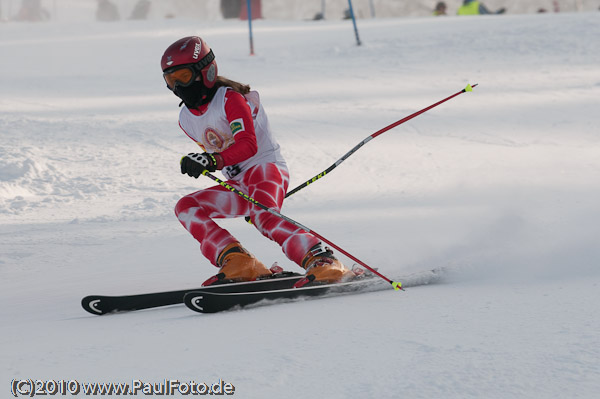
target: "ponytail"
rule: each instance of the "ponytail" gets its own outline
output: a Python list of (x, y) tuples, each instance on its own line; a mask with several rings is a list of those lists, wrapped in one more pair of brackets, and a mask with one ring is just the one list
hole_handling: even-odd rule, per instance
[(222, 76), (218, 76), (215, 85), (217, 87), (223, 86), (232, 88), (235, 91), (243, 95), (245, 95), (249, 93), (251, 89), (249, 85), (240, 83), (236, 81), (231, 80)]

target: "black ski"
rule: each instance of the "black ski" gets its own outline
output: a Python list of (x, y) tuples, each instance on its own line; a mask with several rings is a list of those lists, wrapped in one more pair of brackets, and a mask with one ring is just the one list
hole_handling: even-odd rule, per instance
[[(224, 292), (210, 291), (203, 289), (186, 293), (184, 297), (184, 304), (192, 310), (202, 313), (213, 313), (252, 306), (266, 305), (310, 298), (322, 298), (334, 296), (394, 289), (387, 283), (371, 274), (367, 274), (349, 282), (321, 285), (309, 285), (298, 288), (287, 287), (279, 289), (270, 289), (262, 291), (244, 292)], [(405, 288), (433, 284), (440, 282), (449, 270), (443, 267), (435, 269), (411, 274), (399, 279)]]
[(103, 315), (108, 313), (140, 310), (171, 305), (177, 304), (181, 304), (185, 295), (190, 292), (202, 291), (220, 293), (249, 292), (290, 288), (304, 276), (291, 272), (283, 272), (266, 279), (248, 282), (221, 284), (198, 288), (140, 294), (133, 295), (113, 296), (91, 295), (82, 299), (81, 303), (83, 308), (90, 313), (96, 315)]
[(273, 301), (282, 302), (287, 302), (303, 298), (316, 297), (321, 297), (378, 290), (390, 287), (390, 285), (373, 277), (365, 277), (348, 282), (305, 286), (298, 288), (292, 288), (274, 289), (250, 292), (219, 292), (204, 290), (204, 289), (186, 293), (184, 297), (184, 302), (187, 307), (197, 312), (204, 313), (214, 313), (228, 310), (239, 307), (241, 308), (258, 303), (265, 304), (273, 303)]

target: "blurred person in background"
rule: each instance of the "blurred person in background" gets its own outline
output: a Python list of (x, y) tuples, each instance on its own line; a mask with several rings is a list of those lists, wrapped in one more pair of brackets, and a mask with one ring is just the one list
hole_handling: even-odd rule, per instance
[(131, 14), (129, 18), (131, 20), (143, 20), (147, 19), (151, 6), (151, 2), (148, 0), (139, 0), (134, 7)]
[(436, 16), (440, 16), (447, 15), (447, 7), (445, 2), (441, 1), (437, 3), (433, 12), (433, 15)]
[(20, 21), (44, 21), (49, 19), (50, 15), (48, 11), (41, 7), (41, 0), (22, 0), (21, 7), (18, 12), (14, 19)]
[(101, 21), (115, 21), (120, 19), (120, 18), (117, 6), (108, 0), (97, 0), (96, 20)]
[(559, 4), (557, 0), (554, 0), (553, 3), (553, 11), (556, 12), (560, 12), (560, 8)]
[(241, 0), (220, 0), (220, 7), (223, 18), (228, 19), (239, 18), (241, 10)]
[(464, 0), (462, 6), (458, 10), (457, 15), (474, 15), (497, 14), (503, 14), (506, 10), (504, 7), (494, 12), (490, 11), (485, 5), (480, 2), (476, 0)]

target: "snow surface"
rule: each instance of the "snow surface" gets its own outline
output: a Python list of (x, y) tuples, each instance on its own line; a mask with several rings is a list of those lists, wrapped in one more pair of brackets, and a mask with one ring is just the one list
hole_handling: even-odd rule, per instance
[[(255, 56), (249, 56), (246, 24), (239, 21), (202, 22), (191, 20), (125, 21), (115, 24), (84, 23), (0, 24), (0, 212), (1, 390), (7, 398), (12, 378), (79, 380), (83, 382), (159, 382), (166, 379), (231, 382), (239, 398), (522, 398), (595, 397), (600, 387), (600, 250), (598, 245), (600, 212), (600, 13), (360, 20), (361, 47), (356, 46), (350, 21), (255, 21)], [(444, 266), (455, 270), (444, 282), (415, 288), (257, 308), (214, 315), (198, 315), (181, 306), (100, 317), (83, 312), (79, 299), (90, 294), (121, 294), (196, 287), (216, 270), (201, 257), (197, 244), (178, 223), (171, 210), (180, 196), (212, 184), (208, 179), (193, 180), (177, 171), (181, 155), (198, 149), (177, 127), (178, 101), (164, 86), (158, 62), (165, 48), (180, 37), (199, 33), (215, 50), (221, 74), (251, 84), (260, 94), (292, 173), (292, 188), (324, 169), (360, 141), (385, 126), (477, 82), (478, 87), (376, 138), (323, 179), (288, 199), (282, 213), (306, 225), (392, 278)], [(222, 223), (262, 260), (296, 270), (277, 247), (240, 219)]]

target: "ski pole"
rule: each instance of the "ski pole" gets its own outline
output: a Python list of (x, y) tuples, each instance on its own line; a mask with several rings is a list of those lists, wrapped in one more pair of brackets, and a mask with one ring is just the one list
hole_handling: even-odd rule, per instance
[(208, 177), (226, 189), (238, 195), (247, 201), (272, 214), (273, 215), (278, 217), (311, 234), (317, 238), (323, 241), (346, 256), (364, 267), (373, 273), (391, 284), (395, 290), (401, 290), (402, 288), (401, 282), (393, 281), (377, 271), (377, 270), (371, 267), (333, 243), (314, 231), (277, 211), (264, 205), (248, 195), (213, 175), (206, 170), (201, 173)]
[[(376, 137), (392, 129), (441, 104), (463, 93), (472, 91), (472, 89), (478, 85), (476, 84), (472, 85), (468, 84), (465, 88), (458, 92), (425, 108), (422, 109), (393, 123), (381, 129), (367, 137), (345, 154), (333, 164), (326, 169), (310, 179), (296, 187), (292, 190), (287, 192), (285, 199), (309, 185), (322, 178), (334, 169), (348, 158), (364, 145)], [(251, 224), (250, 217), (245, 217), (246, 221)]]
[(423, 109), (401, 119), (387, 126), (372, 134), (359, 143), (329, 167), (312, 178), (301, 184), (286, 194), (285, 198), (289, 197), (317, 180), (323, 177), (334, 169), (364, 145), (376, 137), (391, 129), (400, 125), (433, 108), (463, 93), (472, 91), (472, 88), (477, 86), (477, 84), (472, 85), (468, 84), (464, 89), (442, 100)]

